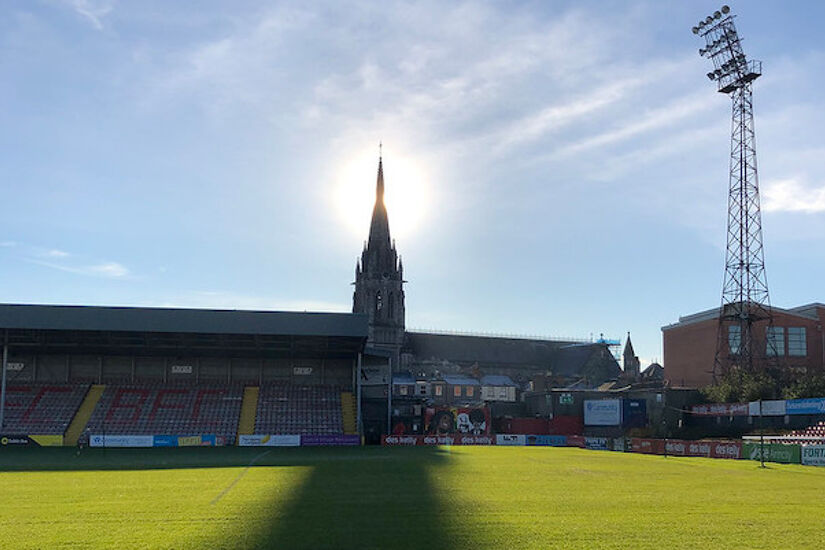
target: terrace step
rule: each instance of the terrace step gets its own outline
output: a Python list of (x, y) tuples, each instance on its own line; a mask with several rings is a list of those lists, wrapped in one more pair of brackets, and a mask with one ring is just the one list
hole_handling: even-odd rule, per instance
[(79, 438), (86, 427), (93, 413), (95, 408), (105, 389), (106, 385), (94, 384), (90, 388), (65, 433), (63, 446), (76, 446)]
[(240, 435), (250, 435), (254, 433), (257, 407), (259, 398), (260, 388), (256, 386), (247, 386), (244, 389), (237, 434)]
[(341, 400), (343, 429), (345, 434), (357, 434), (356, 417), (356, 408), (355, 399), (352, 392), (341, 392)]

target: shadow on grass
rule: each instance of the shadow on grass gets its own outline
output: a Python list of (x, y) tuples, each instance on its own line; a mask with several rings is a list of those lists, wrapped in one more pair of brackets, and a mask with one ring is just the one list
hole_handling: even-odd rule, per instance
[(140, 448), (87, 448), (80, 451), (71, 447), (19, 448), (0, 448), (0, 471), (8, 472), (17, 471), (71, 471), (177, 469), (234, 467), (243, 467), (261, 463), (257, 457), (269, 459), (262, 464), (279, 465), (302, 465), (312, 453), (312, 448), (274, 448), (270, 451), (260, 447), (232, 447)]
[(268, 526), (257, 537), (254, 548), (310, 548), (314, 549), (379, 548), (435, 548), (449, 550), (452, 546), (447, 532), (452, 512), (439, 499), (427, 470), (449, 461), (449, 452), (435, 447), (420, 448), (368, 448), (358, 455), (318, 461), (307, 479), (286, 503), (274, 503)]

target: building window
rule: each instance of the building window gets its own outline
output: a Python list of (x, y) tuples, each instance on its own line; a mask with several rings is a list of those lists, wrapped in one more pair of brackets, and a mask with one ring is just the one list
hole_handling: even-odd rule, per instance
[(732, 355), (737, 355), (740, 353), (741, 339), (741, 327), (737, 325), (730, 325), (728, 328), (728, 341), (730, 353)]
[(441, 385), (435, 385), (434, 387), (435, 395), (438, 396), (442, 396), (443, 394), (443, 386)]
[(806, 328), (804, 327), (790, 327), (787, 329), (788, 333), (788, 355), (790, 356), (803, 357), (807, 355)]
[(403, 385), (401, 386), (400, 387), (400, 395), (406, 396), (408, 394), (408, 390), (407, 386)]
[(768, 327), (766, 346), (766, 355), (771, 356), (785, 356), (784, 327)]
[(456, 385), (458, 386), (454, 386), (454, 397), (461, 397), (461, 386), (460, 386)]
[(466, 389), (466, 396), (469, 397), (473, 397), (474, 393), (474, 387), (472, 386), (467, 386)]

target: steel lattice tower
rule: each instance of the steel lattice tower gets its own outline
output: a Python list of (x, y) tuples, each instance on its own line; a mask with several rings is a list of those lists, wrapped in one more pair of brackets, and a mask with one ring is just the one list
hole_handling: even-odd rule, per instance
[[(761, 75), (761, 62), (746, 58), (728, 6), (724, 6), (691, 29), (694, 33), (705, 39), (706, 44), (698, 53), (712, 61), (714, 69), (706, 75), (718, 84), (718, 92), (730, 95), (732, 102), (731, 150), (730, 159), (726, 262), (719, 321), (717, 349), (713, 369), (714, 378), (735, 368), (752, 372), (767, 367), (767, 358), (776, 357), (775, 342), (766, 334), (772, 319), (764, 260), (752, 99), (752, 82)], [(764, 336), (756, 334), (756, 323), (766, 326)]]

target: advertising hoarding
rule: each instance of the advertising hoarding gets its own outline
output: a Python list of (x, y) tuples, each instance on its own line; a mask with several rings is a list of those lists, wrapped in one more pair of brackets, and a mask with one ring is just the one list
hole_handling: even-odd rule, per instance
[(154, 436), (150, 435), (112, 435), (92, 434), (89, 438), (89, 443), (91, 447), (114, 447), (137, 448), (154, 447)]
[(711, 404), (695, 405), (690, 408), (692, 415), (705, 416), (747, 416), (749, 412), (749, 403), (716, 403)]
[(598, 450), (610, 450), (609, 446), (609, 442), (608, 438), (600, 437), (585, 437), (585, 446), (587, 449)]
[[(763, 400), (761, 403), (761, 416), (784, 416), (786, 413), (786, 400)], [(749, 403), (749, 416), (760, 416), (760, 401), (753, 401)]]
[(382, 445), (393, 446), (426, 445), (495, 445), (495, 438), (491, 436), (459, 435), (392, 435), (388, 436), (384, 435), (382, 438)]
[(497, 434), (496, 437), (496, 445), (522, 446), (526, 446), (526, 435), (520, 434)]
[(810, 415), (825, 414), (825, 398), (809, 398), (807, 399), (802, 399), (788, 400), (786, 403), (786, 414), (791, 415)]
[(303, 446), (356, 446), (361, 444), (361, 437), (356, 434), (331, 434), (327, 435), (300, 435), (300, 444)]
[(526, 435), (526, 446), (553, 446), (562, 447), (567, 446), (567, 436), (561, 435)]
[(825, 466), (825, 445), (804, 445), (801, 449), (801, 462), (806, 465)]
[(606, 399), (602, 400), (584, 400), (584, 424), (588, 426), (617, 426), (622, 424), (622, 407), (620, 399)]
[(257, 434), (253, 435), (238, 435), (238, 446), (299, 446), (301, 443), (301, 435), (264, 435)]
[[(801, 464), (801, 450), (800, 445), (791, 445), (772, 443), (764, 445), (765, 453), (764, 460), (772, 462)], [(743, 457), (752, 460), (760, 460), (760, 443), (743, 443)]]

